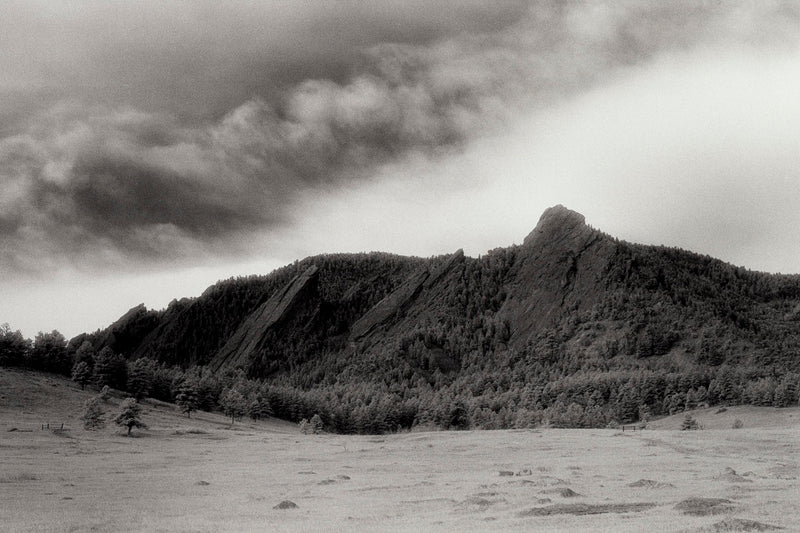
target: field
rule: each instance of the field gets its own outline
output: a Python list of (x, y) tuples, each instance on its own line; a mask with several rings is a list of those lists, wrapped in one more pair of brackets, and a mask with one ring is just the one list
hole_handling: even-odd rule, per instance
[[(543, 429), (481, 432), (415, 432), (382, 436), (303, 435), (291, 424), (275, 421), (229, 423), (224, 417), (203, 412), (187, 419), (168, 404), (146, 402), (143, 419), (150, 427), (129, 438), (113, 424), (100, 431), (84, 431), (79, 420), (83, 401), (91, 395), (62, 378), (0, 368), (0, 531), (655, 531), (763, 531), (771, 527), (798, 530), (800, 522), (800, 410), (739, 407), (694, 412), (704, 430), (678, 431), (682, 415), (654, 422), (644, 431)], [(40, 428), (47, 423), (68, 428), (63, 432)], [(120, 399), (112, 398), (106, 408), (113, 413)], [(731, 429), (736, 419), (742, 420), (742, 429)]]

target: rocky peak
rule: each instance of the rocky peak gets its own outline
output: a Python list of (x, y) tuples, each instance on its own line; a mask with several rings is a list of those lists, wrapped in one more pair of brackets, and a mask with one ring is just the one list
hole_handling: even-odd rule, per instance
[(584, 216), (559, 204), (545, 210), (535, 228), (524, 240), (524, 246), (531, 248), (540, 248), (554, 243), (564, 244), (569, 247), (580, 248), (585, 245), (586, 241), (593, 237), (594, 231), (586, 225)]

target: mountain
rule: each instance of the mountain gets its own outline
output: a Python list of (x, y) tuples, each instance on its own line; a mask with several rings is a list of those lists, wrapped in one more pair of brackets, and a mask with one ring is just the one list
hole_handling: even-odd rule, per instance
[(447, 403), (447, 413), (430, 413), (440, 421), (460, 402), (472, 419), (487, 419), (508, 427), (524, 413), (545, 413), (554, 406), (600, 420), (638, 418), (641, 408), (656, 414), (698, 401), (754, 403), (755, 385), (772, 391), (771, 404), (780, 385), (788, 389), (786, 402), (797, 403), (800, 375), (800, 277), (753, 272), (684, 250), (624, 243), (587, 225), (583, 216), (560, 205), (547, 209), (521, 245), (495, 249), (475, 259), (460, 252), (426, 259), (378, 253), (313, 256), (264, 276), (231, 279), (212, 286), (201, 297), (176, 301), (157, 313), (137, 306), (104, 331), (82, 336), (98, 350), (106, 346), (130, 359), (147, 358), (186, 368), (201, 364), (219, 374), (241, 368), (248, 377), (306, 394), (344, 409), (366, 409), (388, 395), (419, 412), (421, 402)]

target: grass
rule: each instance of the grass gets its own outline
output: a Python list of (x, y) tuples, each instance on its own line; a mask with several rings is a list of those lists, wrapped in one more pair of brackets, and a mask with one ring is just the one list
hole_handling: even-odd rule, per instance
[(734, 510), (733, 502), (727, 499), (721, 498), (693, 497), (681, 501), (673, 507), (687, 515), (698, 516), (703, 516), (712, 515), (730, 512)]
[[(501, 431), (419, 432), (380, 436), (301, 435), (293, 423), (237, 421), (234, 432), (223, 415), (196, 412), (190, 420), (172, 406), (144, 404), (143, 420), (151, 427), (134, 440), (124, 437), (124, 430), (114, 426), (87, 432), (76, 420), (90, 391), (82, 392), (68, 381), (53, 377), (40, 389), (40, 375), (0, 369), (0, 383), (6, 398), (0, 405), (0, 529), (15, 531), (309, 531), (323, 529), (333, 531), (760, 531), (780, 527), (792, 530), (800, 520), (795, 491), (800, 475), (799, 424), (767, 424), (771, 415), (784, 422), (800, 410), (762, 411), (759, 427), (754, 427), (756, 415), (730, 406), (724, 413), (696, 414), (697, 419), (731, 416), (748, 420), (742, 429), (723, 428), (684, 433), (676, 428), (622, 433), (611, 429), (585, 430), (554, 429)], [(70, 440), (39, 429), (42, 420), (62, 420), (72, 428)], [(114, 397), (106, 408), (113, 411), (120, 399)], [(27, 401), (7, 400), (28, 394)], [(13, 427), (32, 431), (7, 431)]]
[(627, 503), (595, 504), (575, 503), (573, 504), (555, 504), (545, 507), (537, 507), (521, 512), (519, 516), (546, 516), (562, 514), (577, 515), (575, 516), (611, 513), (619, 513), (638, 512), (651, 509), (657, 505), (654, 503)]

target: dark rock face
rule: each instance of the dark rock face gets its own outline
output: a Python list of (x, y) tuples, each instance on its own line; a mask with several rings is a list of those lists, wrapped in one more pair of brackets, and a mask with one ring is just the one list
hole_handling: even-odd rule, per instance
[(510, 284), (509, 297), (501, 313), (512, 325), (518, 342), (524, 342), (538, 329), (551, 326), (565, 312), (582, 311), (591, 307), (601, 295), (603, 276), (608, 262), (614, 253), (614, 242), (602, 233), (587, 226), (582, 215), (559, 205), (545, 210), (535, 229), (526, 237)]
[(457, 264), (464, 259), (463, 250), (458, 250), (439, 266), (435, 268), (422, 270), (413, 276), (405, 283), (378, 303), (358, 320), (351, 328), (351, 340), (361, 340), (407, 308), (411, 302), (417, 298), (423, 290), (429, 289)]
[(259, 349), (263, 338), (267, 331), (287, 317), (295, 305), (311, 293), (315, 292), (318, 279), (318, 270), (317, 266), (311, 266), (304, 272), (293, 279), (281, 290), (274, 294), (255, 311), (250, 315), (211, 361), (210, 366), (215, 371), (225, 367), (235, 366), (246, 362), (249, 355)]

